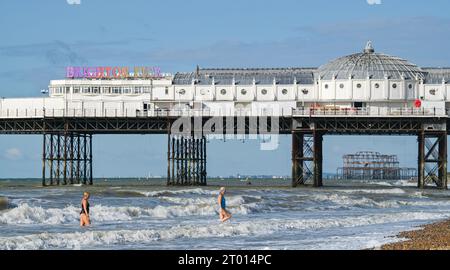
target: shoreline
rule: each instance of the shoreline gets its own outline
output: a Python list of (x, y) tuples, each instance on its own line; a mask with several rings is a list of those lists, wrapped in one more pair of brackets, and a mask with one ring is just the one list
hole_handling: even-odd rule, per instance
[(400, 233), (395, 237), (402, 238), (397, 242), (383, 245), (378, 249), (383, 250), (450, 250), (450, 219), (445, 220), (417, 227), (416, 230), (405, 231)]

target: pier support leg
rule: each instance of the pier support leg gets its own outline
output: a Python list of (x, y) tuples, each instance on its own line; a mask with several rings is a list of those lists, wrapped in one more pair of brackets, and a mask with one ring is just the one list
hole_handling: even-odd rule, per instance
[(418, 135), (418, 187), (423, 189), (430, 185), (434, 185), (439, 188), (443, 189), (447, 189), (447, 134), (445, 131), (437, 132), (433, 132), (421, 131)]
[(293, 132), (292, 135), (292, 187), (296, 187), (304, 184), (305, 178), (305, 174), (304, 170), (307, 169), (305, 162), (304, 153), (304, 134), (296, 132)]
[(317, 131), (309, 132), (300, 132), (294, 131), (292, 134), (292, 187), (294, 187), (311, 184), (315, 187), (319, 187), (323, 186), (322, 177), (322, 165), (323, 161), (322, 152), (322, 148), (323, 134)]
[(426, 177), (424, 175), (425, 171), (425, 153), (424, 155), (425, 149), (425, 136), (423, 131), (419, 133), (418, 138), (418, 188), (424, 188), (425, 186), (424, 178)]
[(92, 134), (66, 133), (45, 133), (43, 136), (43, 158), (42, 162), (43, 166), (42, 173), (42, 186), (50, 186), (64, 184), (93, 184), (92, 173)]
[(172, 186), (178, 185), (181, 186), (187, 186), (191, 185), (196, 186), (206, 186), (206, 137), (186, 136), (176, 136), (168, 135), (168, 154), (167, 185)]
[(313, 186), (316, 187), (322, 187), (323, 185), (323, 151), (322, 147), (323, 143), (323, 136), (320, 132), (314, 131), (313, 135), (314, 139), (314, 152), (313, 156), (314, 170), (314, 179)]

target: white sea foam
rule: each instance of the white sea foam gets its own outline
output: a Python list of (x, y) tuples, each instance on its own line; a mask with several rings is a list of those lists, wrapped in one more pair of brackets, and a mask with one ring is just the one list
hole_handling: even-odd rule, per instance
[(147, 197), (155, 197), (172, 195), (185, 194), (207, 195), (218, 195), (218, 191), (207, 190), (199, 188), (194, 188), (192, 189), (171, 190), (163, 190), (151, 191), (131, 190), (121, 190), (124, 191), (135, 192), (135, 193), (143, 195)]
[(403, 194), (406, 192), (402, 189), (398, 188), (394, 188), (390, 189), (358, 189), (340, 190), (336, 190), (337, 192), (350, 193), (357, 193), (376, 194)]
[(322, 202), (326, 202), (331, 203), (327, 206), (332, 209), (335, 208), (345, 207), (349, 208), (353, 208), (357, 207), (362, 208), (372, 207), (383, 208), (387, 208), (398, 207), (397, 201), (390, 200), (376, 201), (372, 199), (366, 197), (362, 197), (354, 198), (350, 196), (335, 194), (317, 194), (312, 196), (312, 200), (316, 200)]
[(409, 180), (400, 180), (393, 182), (393, 184), (392, 185), (396, 186), (413, 187), (417, 186), (417, 183)]
[[(166, 229), (126, 230), (96, 231), (91, 231), (68, 233), (43, 233), (9, 237), (0, 237), (0, 247), (7, 249), (74, 249), (103, 247), (110, 247), (114, 245), (151, 243), (157, 241), (166, 241), (183, 238), (193, 239), (215, 237), (237, 237), (257, 235), (269, 235), (281, 231), (314, 230), (335, 227), (355, 227), (389, 223), (413, 221), (425, 221), (439, 219), (448, 217), (450, 214), (416, 212), (408, 213), (404, 213), (381, 214), (367, 215), (355, 217), (315, 219), (284, 219), (250, 220), (236, 223), (222, 224), (213, 223), (192, 225), (192, 224), (174, 226)], [(291, 244), (295, 246), (295, 240), (293, 239)]]
[[(96, 222), (113, 221), (124, 221), (142, 217), (163, 218), (170, 218), (188, 216), (193, 216), (216, 215), (217, 209), (217, 203), (214, 198), (193, 198), (163, 197), (168, 201), (174, 203), (173, 205), (158, 205), (152, 208), (148, 208), (131, 206), (112, 206), (96, 205), (91, 207), (91, 219)], [(60, 224), (77, 222), (79, 218), (79, 208), (72, 205), (62, 208), (45, 208), (38, 206), (31, 206), (25, 202), (16, 207), (4, 212), (0, 213), (0, 224)], [(228, 206), (235, 214), (246, 215), (258, 211), (256, 203), (246, 203), (243, 196), (228, 196)]]

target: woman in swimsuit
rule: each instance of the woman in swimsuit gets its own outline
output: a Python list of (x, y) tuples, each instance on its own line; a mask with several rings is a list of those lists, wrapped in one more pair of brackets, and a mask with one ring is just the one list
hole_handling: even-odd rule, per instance
[(224, 187), (221, 187), (220, 190), (218, 198), (218, 203), (220, 207), (219, 216), (221, 221), (224, 222), (230, 219), (232, 215), (231, 214), (231, 213), (226, 210), (226, 204), (225, 193), (226, 191)]
[(87, 192), (85, 192), (84, 191), (83, 196), (81, 203), (80, 221), (80, 225), (81, 227), (90, 225), (89, 208), (89, 204), (88, 200), (90, 196), (91, 195)]

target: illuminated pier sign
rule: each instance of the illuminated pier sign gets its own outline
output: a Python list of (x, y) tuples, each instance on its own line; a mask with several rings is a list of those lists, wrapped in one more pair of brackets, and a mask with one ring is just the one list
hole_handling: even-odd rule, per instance
[(70, 66), (66, 68), (66, 78), (70, 78), (75, 79), (79, 78), (90, 79), (111, 79), (134, 78), (161, 78), (162, 76), (161, 71), (159, 67), (134, 67), (130, 69), (129, 67), (122, 67), (118, 66), (114, 67), (109, 66), (103, 67), (78, 67)]

